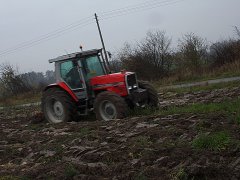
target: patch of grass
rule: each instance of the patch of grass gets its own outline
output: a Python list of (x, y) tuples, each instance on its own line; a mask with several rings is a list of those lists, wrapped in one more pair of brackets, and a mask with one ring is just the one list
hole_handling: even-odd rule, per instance
[(160, 92), (166, 93), (167, 92), (180, 93), (178, 94), (182, 93), (191, 92), (208, 91), (215, 90), (215, 89), (230, 88), (239, 87), (240, 81), (234, 81), (230, 82), (224, 82), (213, 84), (207, 84), (207, 83), (203, 85), (190, 87), (178, 88), (172, 88), (162, 89), (165, 87), (162, 87), (158, 88)]
[(199, 149), (207, 149), (215, 151), (219, 151), (224, 150), (227, 148), (230, 143), (230, 137), (228, 133), (224, 132), (215, 132), (217, 133), (209, 134), (202, 134), (198, 136), (198, 137), (193, 140), (192, 145), (194, 148)]
[(81, 128), (79, 132), (81, 137), (82, 135), (83, 137), (89, 135), (91, 132), (89, 128), (83, 127), (85, 128)]
[(128, 155), (130, 157), (128, 158), (135, 159), (142, 159), (140, 158), (151, 156), (152, 152), (148, 148), (153, 144), (151, 140), (150, 141), (150, 137), (146, 136), (139, 136), (135, 138), (134, 137), (132, 144), (134, 145), (130, 147), (132, 148), (131, 149)]
[(150, 141), (150, 137), (144, 136), (141, 136), (137, 137), (135, 142), (136, 146), (144, 148), (145, 147), (147, 147), (152, 144), (151, 139)]
[(108, 164), (106, 165), (110, 166), (115, 164), (114, 158), (110, 157), (112, 156), (107, 156), (103, 159), (103, 163)]
[(239, 113), (236, 117), (236, 121), (238, 125), (239, 124), (240, 126), (240, 116)]
[(189, 179), (188, 176), (189, 175), (185, 172), (184, 168), (179, 168), (174, 174), (173, 172), (172, 179), (175, 180), (185, 180)]
[(135, 151), (131, 152), (127, 155), (132, 159), (138, 159), (142, 158), (143, 154), (142, 156), (142, 151), (138, 152), (136, 151), (134, 152)]
[(60, 139), (56, 139), (56, 141), (46, 144), (41, 145), (43, 146), (38, 147), (38, 151), (51, 151), (55, 152), (55, 154), (47, 157), (46, 157), (44, 153), (37, 161), (38, 162), (42, 163), (46, 163), (48, 164), (57, 162), (61, 160), (63, 156), (64, 149), (62, 145), (63, 143)]
[(67, 179), (71, 179), (79, 173), (79, 171), (73, 166), (75, 165), (69, 164), (68, 164), (65, 169), (65, 173), (64, 171), (65, 176)]
[(203, 129), (210, 128), (212, 124), (206, 120), (201, 120), (200, 122), (195, 125), (195, 129), (199, 132), (203, 132), (205, 130)]
[[(6, 147), (4, 150), (4, 152), (2, 152), (3, 155), (7, 157), (13, 157), (21, 155), (20, 154), (20, 153), (17, 149), (17, 148), (10, 147)], [(1, 176), (0, 179), (1, 180)]]
[(41, 93), (30, 92), (28, 93), (21, 94), (19, 95), (13, 96), (6, 98), (1, 98), (0, 101), (0, 107), (15, 106), (15, 105), (28, 104), (33, 103), (40, 102), (41, 98)]
[(165, 110), (158, 112), (163, 115), (176, 114), (194, 113), (209, 113), (213, 112), (222, 111), (224, 109), (224, 105), (222, 104), (210, 103), (212, 104), (205, 104), (197, 103), (199, 104), (194, 104), (181, 107), (172, 106)]
[(137, 180), (147, 180), (148, 179), (142, 172), (138, 174), (134, 179)]
[(26, 128), (30, 130), (39, 131), (41, 130), (46, 127), (39, 124), (31, 124)]
[(25, 177), (21, 177), (13, 176), (9, 175), (11, 176), (0, 176), (0, 180), (29, 180), (29, 178)]
[(153, 115), (157, 113), (159, 111), (155, 109), (150, 107), (146, 107), (144, 108), (136, 108), (130, 111), (129, 115), (130, 117), (143, 116)]
[(181, 107), (172, 106), (165, 110), (162, 110), (158, 111), (158, 114), (166, 115), (173, 114), (195, 113), (209, 113), (218, 112), (229, 115), (233, 113), (234, 117), (240, 117), (240, 99), (236, 99), (238, 100), (232, 101), (226, 100), (226, 101), (219, 103), (208, 103), (210, 104), (198, 103)]
[(238, 60), (234, 61), (236, 62), (229, 63), (222, 66), (218, 68), (211, 69), (207, 68), (203, 68), (202, 71), (202, 73), (196, 73), (184, 70), (170, 76), (166, 78), (162, 79), (157, 82), (155, 82), (155, 85), (159, 87), (159, 86), (164, 85), (170, 85), (174, 84), (189, 83), (199, 81), (204, 81), (213, 79), (226, 78), (231, 77), (240, 76), (240, 61)]
[(62, 159), (62, 155), (60, 154), (56, 154), (56, 155), (49, 157), (45, 158), (44, 156), (41, 160), (40, 158), (40, 162), (47, 163), (45, 164), (49, 164), (53, 163), (58, 162)]
[(226, 100), (220, 103), (211, 103), (207, 104), (201, 103), (197, 103), (179, 107), (175, 106), (171, 106), (166, 109), (161, 109), (161, 108), (158, 110), (149, 108), (139, 109), (134, 110), (130, 112), (130, 116), (134, 117), (135, 116), (146, 116), (153, 115), (151, 116), (158, 115), (167, 115), (176, 114), (201, 113), (201, 114), (208, 113), (218, 113), (227, 115), (228, 117), (232, 119), (236, 122), (240, 124), (240, 98), (236, 100)]
[(91, 130), (90, 128), (84, 127), (82, 128), (79, 129), (79, 130), (72, 133), (67, 138), (65, 135), (65, 140), (61, 142), (63, 142), (66, 143), (71, 140), (73, 139), (80, 138), (78, 139), (84, 138), (89, 139), (93, 138), (93, 139), (97, 137), (95, 136), (97, 136), (95, 131)]

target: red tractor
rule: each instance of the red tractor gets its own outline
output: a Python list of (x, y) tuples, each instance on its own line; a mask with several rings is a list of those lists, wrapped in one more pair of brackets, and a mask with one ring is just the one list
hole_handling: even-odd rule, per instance
[(107, 121), (113, 119), (118, 119), (125, 118), (130, 108), (141, 107), (148, 105), (154, 107), (158, 107), (158, 99), (157, 92), (149, 84), (137, 81), (136, 74), (132, 72), (109, 73), (109, 68), (103, 57), (102, 48), (88, 51), (79, 52), (58, 57), (58, 58), (49, 60), (50, 63), (55, 63), (56, 83), (48, 86), (43, 90), (42, 105), (42, 110), (46, 119), (51, 123), (59, 123), (74, 120), (78, 120), (81, 115), (88, 115), (91, 110), (94, 110), (97, 119)]

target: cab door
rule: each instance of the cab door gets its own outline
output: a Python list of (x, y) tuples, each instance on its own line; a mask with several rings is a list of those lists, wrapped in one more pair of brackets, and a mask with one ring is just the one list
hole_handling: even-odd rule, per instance
[(60, 74), (61, 78), (69, 87), (72, 90), (79, 100), (84, 99), (84, 100), (88, 99), (86, 87), (86, 83), (85, 83), (83, 75), (80, 70), (80, 66), (77, 61), (76, 61), (71, 60), (67, 61), (60, 63)]

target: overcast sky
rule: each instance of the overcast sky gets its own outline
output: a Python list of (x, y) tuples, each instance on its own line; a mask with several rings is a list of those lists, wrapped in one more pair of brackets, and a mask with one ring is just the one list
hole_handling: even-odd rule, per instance
[[(108, 19), (104, 18), (100, 21), (107, 49), (113, 52), (115, 52), (123, 46), (124, 42), (133, 42), (141, 40), (145, 35), (148, 30), (155, 29), (165, 30), (169, 36), (173, 38), (173, 44), (185, 33), (192, 32), (212, 42), (234, 36), (233, 26), (240, 26), (240, 0), (185, 0), (175, 3), (171, 0), (160, 0), (158, 1), (170, 2), (169, 5), (143, 10), (133, 13)], [(44, 35), (76, 22), (86, 17), (92, 16), (89, 22), (94, 22), (93, 16), (94, 12), (98, 13), (101, 19), (102, 12), (107, 12), (121, 8), (132, 6), (135, 7), (139, 4), (149, 1), (145, 0), (122, 0), (120, 1), (112, 0), (32, 0), (0, 0), (0, 54), (6, 50), (33, 39), (38, 40)], [(42, 41), (37, 45), (27, 48), (16, 51), (0, 56), (0, 64), (7, 62), (19, 67), (21, 72), (36, 71), (45, 71), (53, 68), (53, 64), (48, 64), (48, 60), (64, 54), (79, 51), (79, 45), (82, 44), (85, 50), (101, 47), (96, 24), (92, 23), (84, 27), (80, 26), (64, 33), (56, 38), (49, 39), (46, 41)]]

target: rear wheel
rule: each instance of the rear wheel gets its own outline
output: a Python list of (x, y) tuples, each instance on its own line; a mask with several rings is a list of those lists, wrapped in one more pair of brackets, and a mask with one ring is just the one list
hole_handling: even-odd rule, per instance
[(97, 96), (97, 97), (94, 103), (94, 107), (96, 115), (96, 118), (99, 120), (103, 120), (108, 121), (114, 119), (121, 119), (126, 117), (128, 112), (128, 107), (125, 101), (122, 97), (115, 93), (106, 91), (101, 93)]
[(158, 94), (154, 87), (147, 82), (145, 81), (139, 81), (138, 84), (140, 88), (145, 89), (147, 90), (148, 94), (148, 98), (147, 102), (150, 107), (154, 107), (157, 108), (159, 107), (159, 103)]
[(56, 124), (57, 123), (67, 122), (73, 120), (77, 120), (75, 119), (77, 112), (77, 108), (74, 101), (72, 99), (66, 92), (60, 89), (56, 88), (53, 88), (49, 89), (43, 93), (42, 102), (42, 110), (46, 119), (48, 122)]

